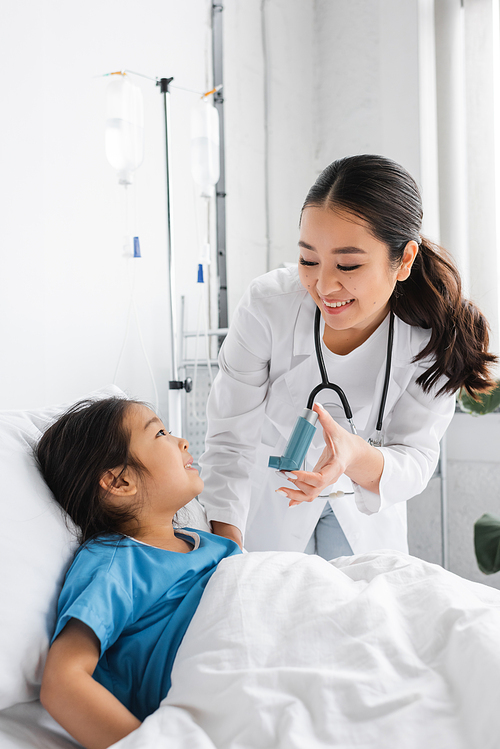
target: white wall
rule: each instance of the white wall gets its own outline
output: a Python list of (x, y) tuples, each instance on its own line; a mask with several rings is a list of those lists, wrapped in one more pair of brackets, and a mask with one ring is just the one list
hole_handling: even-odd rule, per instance
[(319, 108), (318, 163), (322, 168), (335, 159), (357, 153), (378, 153), (394, 159), (407, 168), (418, 182), (420, 175), (418, 17), (418, 3), (414, 0), (356, 0), (336, 2), (318, 0), (316, 20), (319, 56), (318, 74), (318, 104)]
[(268, 270), (296, 260), (299, 212), (307, 192), (321, 170), (335, 159), (350, 154), (368, 152), (380, 153), (399, 161), (420, 181), (421, 146), (420, 135), (418, 20), (418, 0), (300, 0), (227, 0), (224, 11), (227, 199), (228, 213), (228, 287), (231, 313), (251, 279)]
[(226, 159), (228, 286), (230, 315), (252, 278), (286, 262), (295, 262), (299, 214), (306, 193), (316, 176), (316, 112), (315, 3), (311, 0), (249, 0), (243, 3), (236, 0), (228, 0), (224, 12), (224, 65), (226, 124)]
[[(124, 335), (130, 296), (128, 276), (131, 269), (136, 275), (136, 300), (145, 343), (158, 384), (161, 403), (166, 406), (169, 359), (167, 262), (166, 257), (165, 163), (162, 98), (153, 81), (134, 78), (143, 91), (145, 110), (145, 161), (136, 174), (137, 217), (143, 259), (131, 260), (123, 256), (124, 193), (105, 157), (104, 138), (106, 79), (98, 75), (126, 68), (153, 77), (174, 77), (174, 85), (205, 92), (210, 82), (210, 1), (201, 0), (179, 3), (172, 0), (89, 0), (69, 3), (62, 0), (21, 0), (10, 4), (0, 27), (0, 49), (2, 72), (2, 134), (0, 200), (2, 205), (2, 257), (0, 305), (0, 342), (3, 362), (0, 371), (0, 408), (19, 408), (72, 399), (112, 381)], [(172, 88), (173, 195), (172, 206), (177, 263), (178, 293), (186, 293), (194, 328), (197, 307), (196, 266), (198, 259), (197, 211), (203, 228), (205, 219), (194, 190), (190, 170), (190, 110), (198, 95)], [(154, 400), (153, 390), (134, 324), (116, 383), (136, 397)]]
[(263, 60), (260, 0), (250, 0), (244, 3), (233, 0), (225, 3), (223, 15), (224, 43), (224, 91), (226, 162), (226, 221), (228, 300), (230, 316), (250, 280), (266, 271), (266, 254), (265, 164)]

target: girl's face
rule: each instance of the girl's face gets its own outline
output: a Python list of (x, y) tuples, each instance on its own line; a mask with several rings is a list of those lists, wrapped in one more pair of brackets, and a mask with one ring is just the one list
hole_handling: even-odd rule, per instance
[(340, 332), (344, 335), (350, 331), (353, 339), (365, 340), (377, 328), (389, 311), (389, 301), (397, 280), (403, 280), (408, 277), (417, 249), (416, 242), (409, 242), (401, 266), (395, 270), (390, 266), (387, 246), (373, 236), (366, 223), (346, 211), (311, 206), (304, 209), (301, 222), (299, 245), (300, 250), (299, 267), (300, 280), (319, 308), (326, 325), (324, 341)]
[(140, 485), (144, 485), (147, 504), (156, 510), (174, 514), (202, 491), (204, 484), (193, 464), (193, 459), (187, 451), (189, 444), (185, 439), (175, 437), (168, 433), (160, 419), (147, 406), (132, 404), (125, 417), (130, 434), (130, 452), (144, 467), (146, 471), (140, 480)]

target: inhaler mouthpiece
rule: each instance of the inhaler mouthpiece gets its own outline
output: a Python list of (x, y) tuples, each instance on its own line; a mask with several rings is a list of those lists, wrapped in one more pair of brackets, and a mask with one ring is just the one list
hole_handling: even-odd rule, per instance
[(306, 407), (298, 418), (284, 452), (282, 457), (270, 456), (268, 466), (276, 470), (285, 470), (287, 471), (300, 470), (316, 430), (316, 424), (318, 417), (318, 413)]

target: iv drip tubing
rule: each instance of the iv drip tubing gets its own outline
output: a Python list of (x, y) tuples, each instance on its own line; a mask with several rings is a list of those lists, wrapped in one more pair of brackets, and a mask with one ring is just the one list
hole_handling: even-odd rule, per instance
[[(130, 295), (130, 299), (127, 314), (126, 326), (123, 340), (116, 366), (113, 378), (113, 384), (116, 384), (118, 373), (129, 336), (132, 311), (136, 323), (140, 344), (151, 380), (155, 397), (155, 407), (156, 413), (159, 413), (159, 400), (156, 382), (151, 364), (146, 349), (144, 341), (135, 299), (136, 265), (137, 259), (130, 255), (128, 259), (128, 278)], [(130, 236), (130, 228), (129, 201), (130, 191), (129, 186), (125, 185), (125, 222), (126, 236)], [(136, 192), (133, 190), (134, 213), (133, 222), (135, 224), (137, 208), (136, 207)]]
[(141, 328), (140, 324), (136, 305), (134, 297), (132, 300), (132, 304), (140, 342), (143, 353), (147, 366), (152, 381), (155, 397), (155, 411), (158, 415), (159, 411), (159, 400), (157, 388), (153, 371), (146, 351)]
[[(116, 384), (117, 377), (123, 355), (128, 338), (130, 327), (130, 320), (132, 308), (132, 295), (131, 297), (127, 313), (126, 327), (124, 336), (121, 348), (115, 370), (113, 378), (113, 384)], [(133, 295), (133, 289), (131, 293)]]
[[(155, 412), (159, 415), (159, 398), (155, 379), (149, 358), (147, 354), (141, 328), (137, 309), (134, 296), (134, 291), (132, 286), (131, 294), (127, 316), (126, 329), (121, 349), (115, 370), (113, 380), (113, 384), (116, 384), (117, 376), (129, 334), (130, 328), (131, 313), (133, 311), (138, 333), (139, 339), (144, 357), (152, 382), (155, 398)], [(135, 273), (133, 283), (135, 285)], [(132, 258), (129, 262), (133, 262)]]
[[(130, 328), (130, 321), (132, 309), (132, 301), (134, 297), (135, 287), (135, 272), (132, 274), (130, 264), (128, 267), (128, 278), (130, 298), (127, 314), (125, 333), (116, 366), (113, 378), (113, 384), (116, 384), (117, 377), (119, 369), (129, 334)], [(129, 193), (126, 185), (124, 185), (125, 195), (125, 235), (128, 236), (129, 232)]]
[[(205, 99), (221, 90), (222, 84), (209, 91), (203, 92), (172, 85), (173, 77), (154, 78), (132, 70), (123, 70), (106, 73), (96, 77), (106, 77), (115, 75), (124, 76), (128, 74), (138, 76), (155, 82), (163, 96), (165, 139), (166, 197), (166, 220), (167, 264), (169, 295), (168, 305), (169, 309), (170, 357), (170, 374), (168, 400), (168, 409), (169, 427), (179, 436), (182, 432), (182, 423), (181, 393), (184, 388), (189, 393), (188, 380), (180, 382), (178, 376), (178, 332), (176, 326), (175, 262), (171, 210), (171, 170), (170, 99), (171, 87), (192, 92)], [(127, 316), (125, 339), (119, 357), (115, 374), (116, 378), (121, 361), (130, 326), (131, 313), (133, 312), (137, 323), (142, 347), (153, 382), (158, 409), (158, 398), (156, 385), (146, 352), (140, 329), (136, 305), (133, 294), (131, 300)], [(211, 381), (212, 375), (210, 364), (209, 336), (205, 332), (205, 339), (207, 347), (207, 355), (208, 373)], [(210, 320), (205, 320), (205, 330), (207, 330)]]
[[(192, 394), (190, 400), (190, 413), (193, 419), (199, 423), (205, 423), (205, 417), (200, 417), (197, 412), (196, 405), (196, 396), (199, 384), (198, 380), (199, 346), (200, 332), (201, 324), (200, 320), (203, 312), (204, 328), (203, 335), (204, 335), (206, 350), (206, 362), (210, 386), (213, 384), (212, 363), (210, 359), (210, 335), (209, 333), (210, 319), (207, 320), (207, 303), (209, 306), (210, 296), (209, 285), (210, 279), (210, 264), (208, 264), (206, 276), (207, 288), (205, 283), (200, 284), (200, 291), (198, 307), (196, 331), (191, 334), (187, 333), (183, 333), (183, 337), (195, 337), (195, 352)], [(197, 203), (197, 195), (194, 182), (193, 180), (193, 205), (196, 218), (196, 231), (197, 243), (201, 251), (202, 246), (200, 226), (200, 218)], [(205, 197), (207, 204), (207, 220), (206, 239), (208, 246), (210, 243), (210, 199)], [(204, 259), (200, 255), (200, 260)]]
[(205, 423), (205, 417), (199, 417), (196, 408), (196, 398), (194, 397), (197, 392), (198, 384), (198, 364), (199, 360), (198, 351), (198, 346), (200, 330), (200, 321), (202, 310), (205, 324), (205, 331), (204, 335), (206, 347), (206, 361), (210, 385), (213, 386), (213, 377), (210, 359), (209, 342), (205, 302), (204, 284), (200, 290), (200, 295), (198, 308), (196, 337), (195, 346), (195, 355), (193, 381), (193, 396), (190, 400), (192, 408), (191, 411), (192, 416), (198, 423)]

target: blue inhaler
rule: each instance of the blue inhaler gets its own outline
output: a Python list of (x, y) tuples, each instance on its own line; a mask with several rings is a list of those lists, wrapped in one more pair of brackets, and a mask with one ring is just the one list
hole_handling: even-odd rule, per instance
[(287, 471), (300, 470), (316, 430), (316, 422), (318, 418), (318, 414), (307, 406), (303, 411), (302, 415), (298, 417), (295, 425), (282, 457), (272, 456), (269, 459), (268, 467), (281, 471)]

